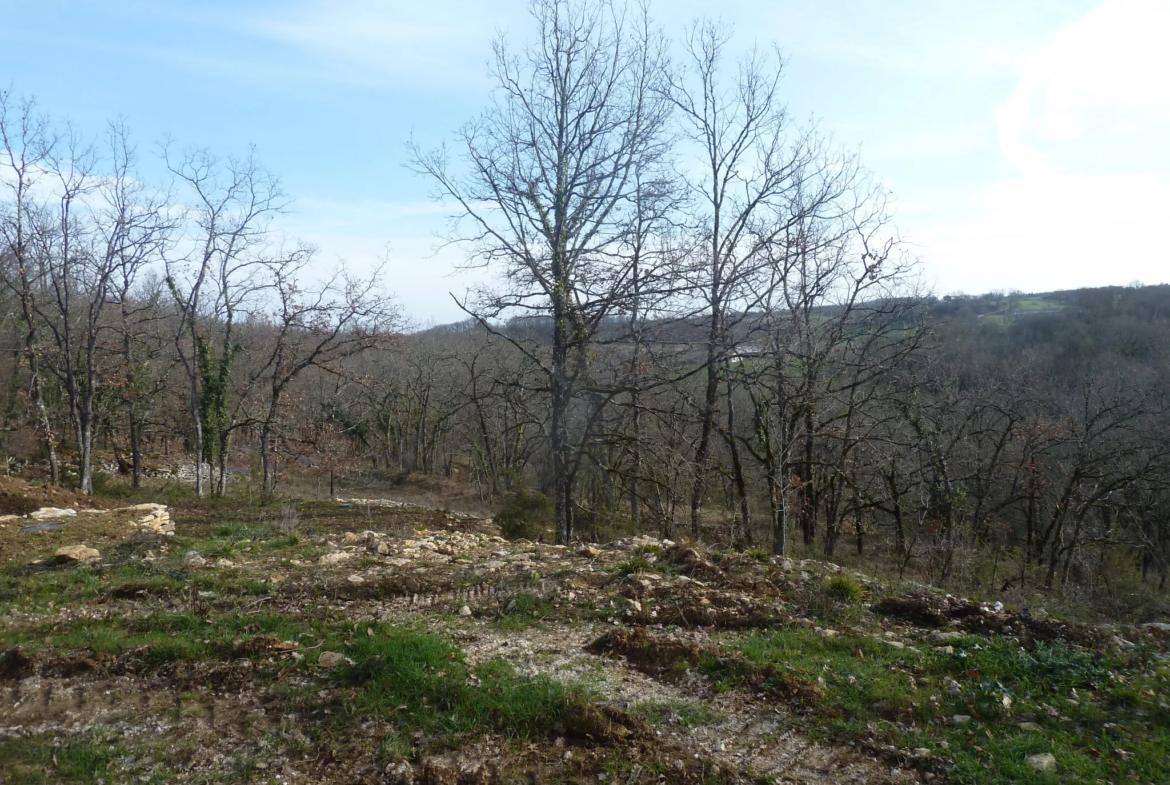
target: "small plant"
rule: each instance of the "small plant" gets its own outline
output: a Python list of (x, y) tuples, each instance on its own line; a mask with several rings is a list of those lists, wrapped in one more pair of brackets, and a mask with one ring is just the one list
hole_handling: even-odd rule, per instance
[(535, 541), (541, 538), (553, 522), (554, 510), (552, 500), (543, 494), (521, 488), (511, 500), (495, 517), (495, 521), (500, 527), (502, 536), (510, 540), (525, 539)]
[(614, 569), (615, 573), (625, 576), (653, 568), (653, 563), (648, 560), (645, 556), (638, 554), (616, 565)]
[(770, 551), (762, 548), (755, 548), (747, 551), (744, 555), (757, 561), (764, 563), (766, 563), (770, 561), (773, 555)]
[(842, 574), (839, 574), (830, 580), (827, 590), (828, 595), (832, 598), (838, 601), (849, 604), (857, 603), (861, 598), (862, 593), (861, 589), (853, 580)]

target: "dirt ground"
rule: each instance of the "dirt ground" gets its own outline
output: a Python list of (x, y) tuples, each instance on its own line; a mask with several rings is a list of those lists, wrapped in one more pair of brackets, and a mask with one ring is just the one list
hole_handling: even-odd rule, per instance
[[(563, 547), (502, 539), (491, 520), (387, 500), (312, 501), (272, 508), (217, 504), (171, 508), (175, 536), (158, 536), (121, 525), (114, 516), (79, 515), (59, 530), (27, 533), (12, 519), (0, 531), (4, 586), (0, 586), (0, 737), (15, 760), (0, 770), (0, 782), (271, 782), (275, 783), (696, 782), (870, 783), (943, 781), (946, 768), (914, 751), (865, 740), (833, 740), (809, 731), (807, 706), (822, 695), (816, 680), (781, 680), (734, 654), (737, 637), (759, 629), (807, 628), (829, 637), (809, 616), (835, 566), (745, 554), (713, 556), (682, 544), (642, 537), (596, 546)], [(392, 627), (433, 633), (456, 645), (471, 674), (482, 663), (505, 662), (522, 678), (572, 683), (591, 699), (586, 733), (570, 723), (517, 738), (497, 729), (468, 737), (453, 749), (416, 733), (409, 755), (386, 752), (398, 719), (354, 710), (358, 693), (320, 660), (325, 651), (350, 652), (355, 640)], [(920, 646), (955, 617), (969, 624), (1107, 645), (1101, 634), (924, 595), (850, 622), (849, 634), (877, 637), (893, 646)], [(183, 644), (208, 655), (165, 654), (166, 640), (148, 637), (153, 619), (183, 619)], [(62, 506), (82, 499), (6, 484), (2, 493), (14, 510), (20, 498)], [(96, 547), (102, 556), (80, 565), (59, 565), (46, 554), (74, 542)], [(718, 658), (723, 668), (746, 675), (734, 689), (704, 674), (702, 664)], [(285, 621), (305, 631), (286, 640)], [(189, 625), (206, 624), (208, 640)]]

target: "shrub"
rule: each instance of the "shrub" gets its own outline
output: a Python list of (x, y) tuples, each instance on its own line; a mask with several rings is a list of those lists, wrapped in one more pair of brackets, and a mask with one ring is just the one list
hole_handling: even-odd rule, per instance
[(509, 540), (526, 539), (535, 541), (539, 539), (554, 522), (554, 507), (550, 498), (538, 492), (521, 489), (515, 493), (511, 500), (495, 517), (496, 524), (500, 526), (502, 536)]
[(862, 593), (860, 587), (852, 580), (843, 574), (836, 576), (830, 580), (827, 590), (829, 596), (838, 601), (851, 604), (860, 601)]

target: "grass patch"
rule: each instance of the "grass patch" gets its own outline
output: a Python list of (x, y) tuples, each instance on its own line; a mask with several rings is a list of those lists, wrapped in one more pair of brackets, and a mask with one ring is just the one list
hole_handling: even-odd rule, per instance
[(557, 614), (557, 610), (551, 602), (530, 593), (524, 592), (519, 594), (510, 601), (497, 620), (497, 626), (501, 629), (513, 631), (521, 631), (538, 624)]
[(569, 736), (603, 732), (597, 711), (581, 690), (550, 679), (521, 677), (506, 661), (492, 661), (470, 669), (458, 648), (437, 636), (393, 628), (375, 627), (373, 636), (359, 636), (346, 652), (356, 665), (341, 670), (340, 677), (345, 684), (361, 688), (350, 704), (362, 715), (378, 714), (393, 719), (397, 729), (382, 747), (385, 756), (407, 756), (412, 734), (422, 731), (435, 749), (457, 747), (470, 735), (490, 729), (510, 739), (525, 739), (552, 733)]
[(626, 560), (619, 563), (613, 568), (613, 572), (618, 575), (625, 576), (637, 573), (643, 571), (649, 571), (654, 569), (654, 564), (641, 554), (637, 554)]
[[(968, 637), (955, 640), (950, 648), (898, 649), (871, 638), (853, 637), (823, 639), (805, 628), (755, 635), (739, 640), (734, 649), (749, 661), (775, 667), (777, 674), (822, 682), (825, 697), (819, 703), (802, 705), (814, 722), (803, 724), (805, 730), (830, 739), (855, 739), (876, 731), (884, 742), (910, 748), (925, 747), (955, 762), (950, 781), (962, 783), (1037, 783), (1117, 781), (1130, 776), (1146, 782), (1170, 782), (1170, 722), (1166, 672), (1151, 670), (1138, 654), (1128, 659), (1101, 657), (1057, 643), (1040, 645), (1030, 653), (1005, 640)], [(1027, 754), (1052, 752), (1059, 762), (1056, 774), (1035, 771), (1024, 764)], [(1041, 731), (1020, 729), (1023, 719), (1041, 725)], [(953, 722), (955, 714), (972, 718), (961, 725)], [(948, 691), (950, 679), (959, 686)]]
[(5, 782), (14, 785), (38, 785), (51, 782), (94, 783), (110, 776), (107, 771), (122, 753), (120, 740), (108, 734), (89, 733), (75, 737), (55, 738), (51, 736), (13, 737), (0, 740), (0, 758)]
[(690, 727), (719, 724), (726, 717), (702, 702), (674, 701), (669, 702), (643, 701), (634, 705), (632, 711), (654, 725), (669, 724), (684, 727)]

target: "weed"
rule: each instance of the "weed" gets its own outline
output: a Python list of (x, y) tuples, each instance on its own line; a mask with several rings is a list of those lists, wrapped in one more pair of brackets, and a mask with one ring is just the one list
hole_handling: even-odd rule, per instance
[(525, 539), (535, 541), (541, 538), (553, 523), (553, 504), (550, 498), (538, 492), (521, 489), (515, 493), (510, 501), (495, 517), (495, 523), (500, 526), (502, 535), (509, 540)]
[(840, 602), (850, 604), (854, 604), (860, 601), (862, 594), (861, 588), (852, 579), (842, 574), (833, 577), (828, 583), (827, 592), (830, 597)]
[(624, 576), (652, 569), (654, 565), (644, 556), (639, 554), (617, 564), (614, 568), (613, 573)]

